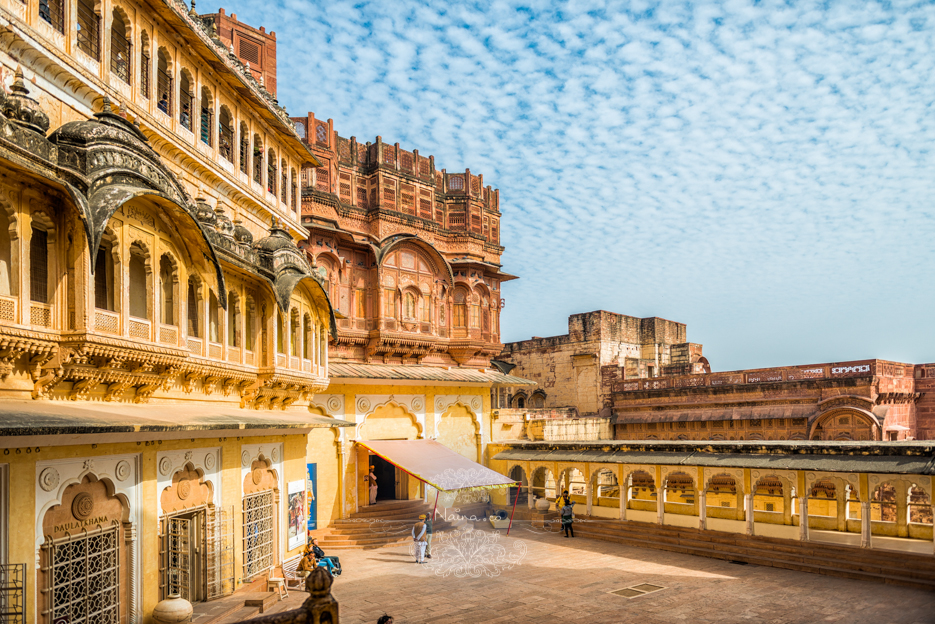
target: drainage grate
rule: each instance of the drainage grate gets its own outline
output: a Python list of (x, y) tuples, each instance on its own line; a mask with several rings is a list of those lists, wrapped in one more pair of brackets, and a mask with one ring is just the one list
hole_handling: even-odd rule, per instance
[(630, 599), (641, 596), (664, 589), (665, 587), (646, 583), (608, 592), (612, 594)]

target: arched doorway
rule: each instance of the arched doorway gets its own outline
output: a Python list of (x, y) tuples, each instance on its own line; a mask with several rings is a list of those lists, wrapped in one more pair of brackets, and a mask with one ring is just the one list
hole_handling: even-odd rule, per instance
[(278, 476), (275, 470), (271, 468), (271, 462), (262, 455), (252, 462), (243, 482), (242, 520), (243, 542), (243, 580), (251, 579), (272, 568), (277, 558), (279, 497)]
[(163, 514), (160, 539), (163, 576), (163, 599), (174, 593), (193, 603), (207, 600), (213, 593), (208, 586), (209, 520), (214, 517), (213, 484), (209, 481), (205, 481), (203, 472), (189, 462), (173, 475), (171, 485), (162, 491), (160, 501)]
[(130, 527), (128, 506), (122, 496), (115, 496), (112, 483), (88, 473), (80, 482), (66, 487), (60, 503), (50, 508), (44, 515), (42, 527), (45, 541), (41, 549), (39, 583), (39, 612), (45, 614), (45, 622), (120, 624), (128, 621), (129, 567), (126, 534)]
[(510, 487), (509, 506), (520, 506), (528, 504), (528, 490), (529, 483), (526, 474), (522, 467), (517, 465), (512, 468), (508, 476), (516, 482), (521, 483), (521, 486), (516, 486)]

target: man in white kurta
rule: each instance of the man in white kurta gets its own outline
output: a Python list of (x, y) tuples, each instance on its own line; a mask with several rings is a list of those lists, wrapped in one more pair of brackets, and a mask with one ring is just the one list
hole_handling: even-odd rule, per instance
[(426, 515), (424, 514), (419, 516), (419, 521), (413, 526), (412, 535), (416, 548), (415, 553), (416, 563), (423, 564), (424, 562), (426, 543), (426, 534), (427, 528), (425, 523)]

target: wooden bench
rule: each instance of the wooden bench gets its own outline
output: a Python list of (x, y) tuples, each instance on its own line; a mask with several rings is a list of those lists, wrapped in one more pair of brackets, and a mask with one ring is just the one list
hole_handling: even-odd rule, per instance
[(290, 577), (295, 580), (295, 573), (302, 556), (296, 555), (282, 562), (283, 577), (279, 577), (273, 576), (275, 570), (270, 568), (267, 579), (267, 591), (276, 591), (281, 599), (288, 597), (288, 584)]
[(284, 561), (282, 565), (284, 582), (287, 590), (291, 583), (293, 584), (292, 589), (304, 589), (304, 578), (297, 576), (297, 568), (303, 557), (302, 555), (296, 555)]

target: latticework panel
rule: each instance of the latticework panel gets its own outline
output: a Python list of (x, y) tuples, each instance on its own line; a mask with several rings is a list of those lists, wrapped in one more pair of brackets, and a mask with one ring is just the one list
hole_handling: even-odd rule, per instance
[(150, 339), (150, 326), (149, 322), (130, 318), (128, 328), (130, 337), (142, 339)]
[(222, 349), (222, 345), (214, 343), (209, 343), (209, 357), (215, 359), (222, 359), (223, 350)]
[(160, 336), (159, 341), (164, 344), (170, 344), (174, 345), (178, 343), (178, 331), (177, 327), (171, 326), (160, 326)]
[(200, 339), (189, 337), (187, 341), (189, 351), (196, 354), (202, 354), (202, 342)]
[(16, 315), (16, 299), (4, 297), (0, 299), (0, 320), (11, 321), (15, 321)]
[(243, 552), (244, 580), (249, 579), (271, 568), (273, 564), (274, 528), (275, 509), (274, 504), (274, 495), (272, 491), (265, 491), (260, 493), (248, 496), (243, 499)]
[(119, 334), (119, 316), (114, 313), (110, 313), (96, 309), (95, 314), (95, 329), (101, 332), (113, 334)]
[(119, 584), (119, 550), (118, 527), (109, 528), (52, 543), (43, 547), (46, 552), (44, 571), (46, 588), (49, 598), (49, 609), (44, 612), (50, 622), (66, 622), (70, 624), (116, 624), (120, 623)]
[(232, 509), (224, 509), (214, 508), (209, 511), (207, 522), (207, 548), (206, 559), (207, 581), (207, 599), (210, 600), (231, 594), (234, 589), (234, 548), (233, 515)]
[(43, 327), (51, 327), (51, 307), (36, 304), (32, 304), (30, 310), (30, 318), (31, 324)]

